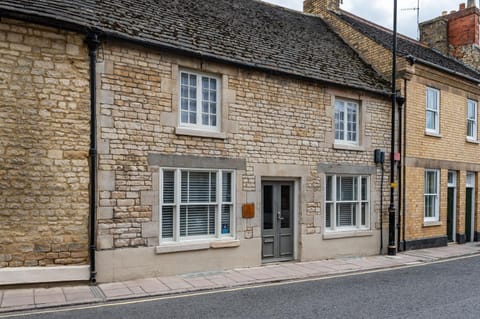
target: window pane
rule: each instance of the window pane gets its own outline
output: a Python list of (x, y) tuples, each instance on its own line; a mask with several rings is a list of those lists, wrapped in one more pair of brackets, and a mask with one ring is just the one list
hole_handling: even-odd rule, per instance
[(336, 101), (335, 104), (335, 139), (340, 140), (344, 140), (344, 102), (340, 101)]
[(192, 74), (189, 75), (189, 81), (190, 79), (189, 84), (191, 86), (196, 87), (197, 77), (196, 75)]
[(208, 114), (202, 114), (202, 125), (209, 125), (209, 118)]
[(327, 201), (331, 201), (333, 200), (332, 195), (333, 184), (333, 180), (332, 176), (327, 176), (326, 179), (326, 199)]
[(173, 218), (174, 206), (163, 206), (162, 209), (162, 238), (172, 238), (173, 236)]
[(337, 227), (353, 226), (355, 225), (356, 205), (357, 204), (351, 203), (340, 203), (338, 204), (337, 205), (337, 211), (336, 209), (337, 217)]
[(188, 85), (188, 74), (183, 72), (181, 74), (181, 85)]
[(272, 229), (273, 227), (272, 221), (273, 215), (273, 187), (270, 185), (265, 185), (263, 188), (263, 225), (264, 229)]
[(222, 205), (221, 220), (221, 234), (224, 235), (230, 234), (231, 231), (230, 230), (232, 209), (232, 205)]
[(455, 182), (455, 176), (454, 172), (450, 172), (449, 170), (448, 175), (448, 183), (449, 185), (453, 185), (457, 184)]
[(472, 188), (476, 187), (475, 186), (475, 173), (471, 172), (467, 172), (466, 181), (466, 186)]
[(196, 112), (191, 112), (190, 115), (190, 123), (192, 124), (196, 124), (197, 122), (196, 115), (197, 117), (196, 113), (197, 114)]
[(188, 94), (189, 91), (188, 86), (186, 86), (182, 85), (181, 88), (181, 98), (184, 99), (188, 99), (189, 95)]
[(430, 109), (434, 110), (438, 110), (438, 91), (434, 89), (427, 89), (427, 108)]
[(163, 203), (174, 203), (174, 193), (175, 195), (174, 188), (175, 184), (174, 182), (175, 172), (172, 170), (166, 170), (164, 171), (163, 172)]
[(184, 111), (188, 111), (189, 107), (188, 108), (189, 104), (189, 100), (187, 98), (183, 98), (182, 96), (181, 103), (181, 110)]
[(333, 212), (333, 203), (328, 203), (326, 204), (325, 219), (325, 227), (327, 228), (331, 228), (331, 216)]
[(282, 185), (281, 188), (281, 219), (282, 217), (281, 224), (281, 228), (289, 228), (290, 226), (290, 210), (291, 206), (290, 191), (291, 190), (290, 186), (286, 185)]
[(361, 224), (362, 226), (366, 226), (367, 217), (368, 211), (368, 204), (366, 203), (362, 203), (361, 206)]
[(208, 102), (202, 102), (202, 112), (205, 113), (209, 113), (209, 106)]
[(209, 79), (206, 77), (202, 77), (202, 86), (203, 90), (208, 92), (209, 86)]
[(191, 236), (206, 235), (211, 235), (215, 234), (215, 205), (194, 205), (188, 206), (183, 204), (180, 208), (180, 236), (185, 237)]
[(232, 173), (230, 172), (223, 172), (222, 175), (222, 201), (225, 202), (231, 202), (232, 200), (232, 190), (231, 192), (232, 186)]
[(435, 217), (435, 195), (425, 195), (425, 217), (431, 217), (429, 218)]
[(476, 106), (474, 102), (469, 101), (468, 103), (467, 112), (467, 118), (470, 119), (475, 120), (476, 118)]
[(435, 130), (436, 128), (436, 113), (428, 110), (426, 114), (427, 117), (427, 121), (426, 126), (428, 129)]
[(212, 202), (216, 202), (217, 194), (216, 195), (217, 185), (217, 177), (216, 179), (217, 173), (215, 172), (211, 172), (209, 173), (210, 175), (210, 201)]
[(425, 176), (425, 194), (436, 194), (437, 192), (437, 172), (433, 171), (426, 171)]
[(368, 200), (368, 190), (367, 177), (362, 177), (361, 180), (361, 200), (366, 201), (364, 200)]
[(358, 179), (355, 177), (338, 177), (337, 180), (337, 199), (342, 201), (357, 200), (357, 187)]
[(209, 197), (210, 175), (208, 172), (189, 172), (189, 202), (209, 202)]

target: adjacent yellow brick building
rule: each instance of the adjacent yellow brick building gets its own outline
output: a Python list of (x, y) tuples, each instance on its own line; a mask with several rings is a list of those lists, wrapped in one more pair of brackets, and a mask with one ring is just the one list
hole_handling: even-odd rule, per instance
[[(480, 149), (478, 131), (478, 105), (480, 77), (478, 73), (455, 60), (445, 56), (412, 39), (400, 35), (398, 39), (397, 84), (400, 94), (406, 98), (405, 106), (399, 110), (400, 120), (396, 129), (400, 130), (401, 142), (397, 147), (403, 158), (399, 164), (398, 177), (401, 193), (395, 205), (399, 211), (397, 236), (399, 249), (407, 249), (445, 245), (450, 241), (461, 242), (479, 240), (478, 174), (480, 170)], [(319, 15), (350, 45), (357, 50), (361, 56), (386, 77), (391, 77), (391, 50), (392, 32), (371, 22), (362, 19), (340, 9), (338, 0), (305, 0), (303, 11)]]

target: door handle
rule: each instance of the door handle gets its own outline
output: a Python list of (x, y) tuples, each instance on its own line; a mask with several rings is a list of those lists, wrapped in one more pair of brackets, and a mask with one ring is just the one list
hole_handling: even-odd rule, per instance
[(281, 221), (282, 220), (284, 220), (283, 216), (282, 218), (281, 215), (281, 211), (278, 211), (277, 214), (277, 219)]

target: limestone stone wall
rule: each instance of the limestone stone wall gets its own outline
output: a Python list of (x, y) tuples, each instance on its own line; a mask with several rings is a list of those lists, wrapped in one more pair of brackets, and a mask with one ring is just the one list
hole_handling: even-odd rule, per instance
[(80, 264), (86, 264), (88, 259), (88, 194), (89, 172), (88, 164), (89, 134), (89, 94), (88, 53), (83, 43), (82, 37), (76, 34), (3, 18), (0, 22), (0, 256), (0, 267), (42, 266)]
[[(238, 218), (236, 236), (242, 240), (259, 239), (261, 235), (260, 216), (253, 221), (241, 220), (241, 204), (258, 199), (258, 171), (268, 171), (269, 177), (276, 177), (266, 168), (281, 167), (283, 176), (296, 176), (293, 172), (289, 175), (287, 167), (297, 167), (306, 170), (299, 216), (299, 241), (305, 241), (309, 236), (323, 234), (323, 218), (324, 174), (316, 172), (318, 163), (332, 163), (347, 167), (373, 167), (372, 186), (372, 230), (378, 229), (380, 173), (373, 162), (373, 149), (388, 149), (390, 141), (390, 110), (388, 98), (371, 95), (362, 92), (324, 86), (314, 82), (302, 81), (284, 76), (271, 75), (251, 70), (184, 57), (110, 41), (102, 46), (103, 61), (99, 66), (99, 117), (99, 186), (98, 247), (102, 250), (158, 245), (158, 211), (158, 168), (147, 164), (150, 154), (168, 154), (239, 159), (246, 160), (246, 169), (238, 172), (236, 214)], [(219, 75), (222, 80), (222, 133), (213, 137), (203, 136), (178, 130), (178, 74), (180, 67)], [(359, 101), (361, 105), (361, 141), (359, 147), (349, 148), (334, 145), (333, 124), (333, 97), (341, 97)], [(260, 263), (260, 246), (257, 251), (252, 253)], [(372, 254), (379, 249), (375, 243), (371, 248)], [(221, 263), (221, 255), (217, 255), (216, 266)], [(386, 177), (384, 191), (388, 192)]]

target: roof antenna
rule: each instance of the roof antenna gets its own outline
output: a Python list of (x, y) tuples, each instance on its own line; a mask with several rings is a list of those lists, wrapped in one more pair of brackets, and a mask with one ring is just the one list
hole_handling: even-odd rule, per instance
[(421, 39), (420, 38), (419, 22), (419, 18), (420, 6), (419, 4), (420, 0), (417, 0), (417, 6), (412, 8), (404, 8), (399, 10), (404, 11), (416, 11), (417, 15), (417, 40)]

